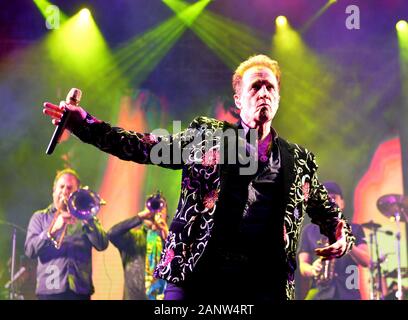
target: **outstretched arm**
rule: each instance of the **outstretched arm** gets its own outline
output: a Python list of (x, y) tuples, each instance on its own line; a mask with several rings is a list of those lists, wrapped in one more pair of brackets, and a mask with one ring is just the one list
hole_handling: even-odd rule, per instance
[(322, 248), (315, 249), (315, 253), (323, 257), (323, 259), (331, 259), (340, 257), (349, 252), (352, 248), (355, 242), (355, 238), (352, 233), (351, 228), (342, 212), (336, 204), (328, 195), (327, 191), (321, 183), (318, 180), (316, 172), (317, 168), (313, 154), (309, 153), (309, 164), (312, 168), (313, 174), (311, 178), (310, 195), (308, 202), (307, 212), (311, 218), (311, 222), (318, 225), (320, 229), (320, 233), (328, 237), (330, 245)]
[(149, 133), (139, 133), (122, 129), (118, 127), (113, 127), (107, 123), (97, 119), (86, 112), (82, 107), (70, 105), (63, 102), (59, 106), (46, 102), (44, 105), (43, 113), (51, 117), (53, 124), (58, 125), (65, 110), (69, 111), (70, 115), (67, 122), (66, 127), (82, 141), (93, 145), (103, 151), (114, 155), (123, 160), (132, 161), (143, 164), (154, 164), (173, 169), (181, 169), (184, 160), (181, 151), (186, 146), (194, 139), (194, 135), (188, 129), (172, 135), (163, 131), (164, 135), (156, 135)]

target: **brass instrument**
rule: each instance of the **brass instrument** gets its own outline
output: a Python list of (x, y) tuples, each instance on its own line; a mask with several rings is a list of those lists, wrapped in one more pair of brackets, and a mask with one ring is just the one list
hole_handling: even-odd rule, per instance
[(149, 196), (146, 201), (146, 206), (149, 211), (153, 213), (160, 213), (166, 206), (166, 201), (164, 197), (162, 195), (160, 191), (157, 191), (156, 193)]
[[(333, 278), (337, 275), (335, 272), (335, 263), (336, 259), (324, 260), (321, 257), (322, 263), (322, 268), (318, 275), (315, 277), (316, 283), (319, 286), (324, 286), (329, 284)], [(320, 245), (325, 246), (329, 245), (328, 240), (327, 238), (323, 236), (320, 240), (317, 241), (317, 244)]]
[[(69, 213), (74, 217), (80, 220), (89, 220), (96, 216), (99, 211), (101, 206), (106, 204), (106, 202), (100, 198), (98, 194), (88, 189), (88, 187), (84, 187), (79, 189), (71, 194), (66, 202)], [(58, 217), (58, 214), (55, 214), (53, 221), (52, 221), (48, 230), (47, 236), (53, 243), (56, 249), (59, 249), (65, 236), (68, 224), (64, 224), (63, 228), (58, 237), (54, 238), (50, 233)]]

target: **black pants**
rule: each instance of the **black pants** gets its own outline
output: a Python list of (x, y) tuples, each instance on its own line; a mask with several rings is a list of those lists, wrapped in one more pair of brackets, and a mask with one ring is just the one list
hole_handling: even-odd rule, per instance
[(37, 294), (38, 299), (41, 300), (90, 300), (90, 295), (78, 294), (70, 290), (65, 291), (65, 292), (57, 294), (45, 294), (47, 295), (41, 294)]
[(251, 302), (258, 302), (279, 301), (286, 300), (285, 289), (285, 276), (279, 263), (267, 263), (264, 252), (262, 256), (257, 254), (256, 257), (261, 257), (259, 262), (250, 257), (247, 260), (239, 258), (239, 255), (223, 255), (224, 260), (217, 254), (203, 257), (198, 263), (190, 280), (183, 284), (180, 291), (171, 286), (166, 294), (166, 298), (172, 300), (181, 300), (179, 299), (206, 302), (218, 301)]

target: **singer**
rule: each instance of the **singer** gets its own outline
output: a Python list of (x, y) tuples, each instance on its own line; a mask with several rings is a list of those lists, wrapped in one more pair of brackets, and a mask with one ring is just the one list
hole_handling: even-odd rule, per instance
[[(164, 299), (204, 301), (232, 299), (236, 301), (277, 301), (294, 298), (294, 272), (296, 268), (296, 249), (304, 215), (309, 214), (312, 220), (329, 239), (330, 244), (319, 250), (318, 254), (329, 259), (340, 257), (350, 250), (354, 242), (350, 227), (338, 206), (328, 196), (327, 191), (317, 178), (317, 167), (314, 155), (306, 149), (281, 138), (273, 127), (272, 122), (279, 106), (281, 72), (277, 62), (264, 55), (255, 55), (241, 63), (235, 71), (232, 82), (235, 103), (240, 112), (240, 122), (233, 124), (205, 117), (198, 117), (193, 120), (188, 129), (175, 135), (162, 137), (128, 131), (115, 127), (90, 115), (82, 107), (65, 104), (58, 106), (48, 102), (44, 104), (44, 113), (52, 118), (53, 124), (58, 124), (65, 109), (72, 113), (66, 127), (84, 142), (91, 144), (122, 159), (151, 165), (151, 150), (159, 143), (167, 145), (170, 149), (178, 147), (189, 154), (191, 161), (160, 165), (173, 169), (182, 169), (182, 181), (179, 205), (169, 229), (169, 233), (154, 276), (168, 281)], [(246, 137), (256, 135), (256, 144), (238, 137), (246, 147), (247, 152), (253, 154), (258, 168), (254, 174), (241, 175), (241, 163), (220, 164), (220, 152), (229, 155), (219, 139), (214, 138), (211, 132), (217, 130), (245, 131)], [(203, 138), (200, 144), (189, 146), (193, 139), (192, 131)], [(205, 150), (205, 145), (215, 146), (210, 150)]]

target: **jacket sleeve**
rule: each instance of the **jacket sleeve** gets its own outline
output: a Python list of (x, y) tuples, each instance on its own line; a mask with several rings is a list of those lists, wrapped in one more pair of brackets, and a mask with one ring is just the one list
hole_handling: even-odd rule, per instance
[(99, 220), (95, 217), (91, 218), (93, 219), (87, 220), (89, 221), (85, 224), (83, 226), (84, 231), (92, 245), (96, 250), (101, 251), (105, 250), (108, 247), (109, 243), (108, 237)]
[(48, 226), (43, 225), (42, 217), (42, 213), (36, 212), (38, 213), (34, 213), (30, 220), (27, 232), (24, 248), (26, 256), (33, 259), (37, 258), (40, 254), (41, 250), (46, 247), (52, 245), (47, 236), (47, 230)]
[(183, 154), (189, 154), (184, 152), (184, 148), (193, 140), (197, 133), (194, 129), (198, 124), (197, 118), (191, 123), (189, 128), (180, 132), (171, 135), (167, 132), (162, 131), (157, 134), (149, 133), (139, 133), (122, 129), (118, 127), (113, 127), (109, 124), (95, 118), (88, 114), (86, 119), (79, 125), (73, 129), (73, 133), (82, 141), (93, 145), (103, 151), (118, 157), (123, 160), (133, 161), (142, 164), (154, 164), (173, 169), (181, 169), (186, 160)]
[(307, 209), (306, 208), (308, 214), (311, 218), (311, 222), (319, 226), (321, 234), (322, 234), (328, 237), (330, 244), (336, 242), (336, 227), (341, 220), (345, 222), (344, 228), (345, 236), (346, 234), (347, 248), (346, 253), (350, 251), (355, 242), (355, 238), (352, 233), (350, 225), (344, 215), (335, 202), (331, 200), (325, 187), (319, 182), (316, 171), (318, 167), (313, 154), (309, 152), (308, 157), (308, 165), (310, 166), (312, 173), (310, 185), (310, 190)]
[(128, 245), (133, 243), (134, 239), (129, 231), (134, 228), (142, 224), (142, 220), (136, 216), (131, 218), (130, 218), (119, 223), (115, 225), (108, 231), (108, 235), (109, 239), (115, 247), (119, 249), (124, 250), (128, 247)]

